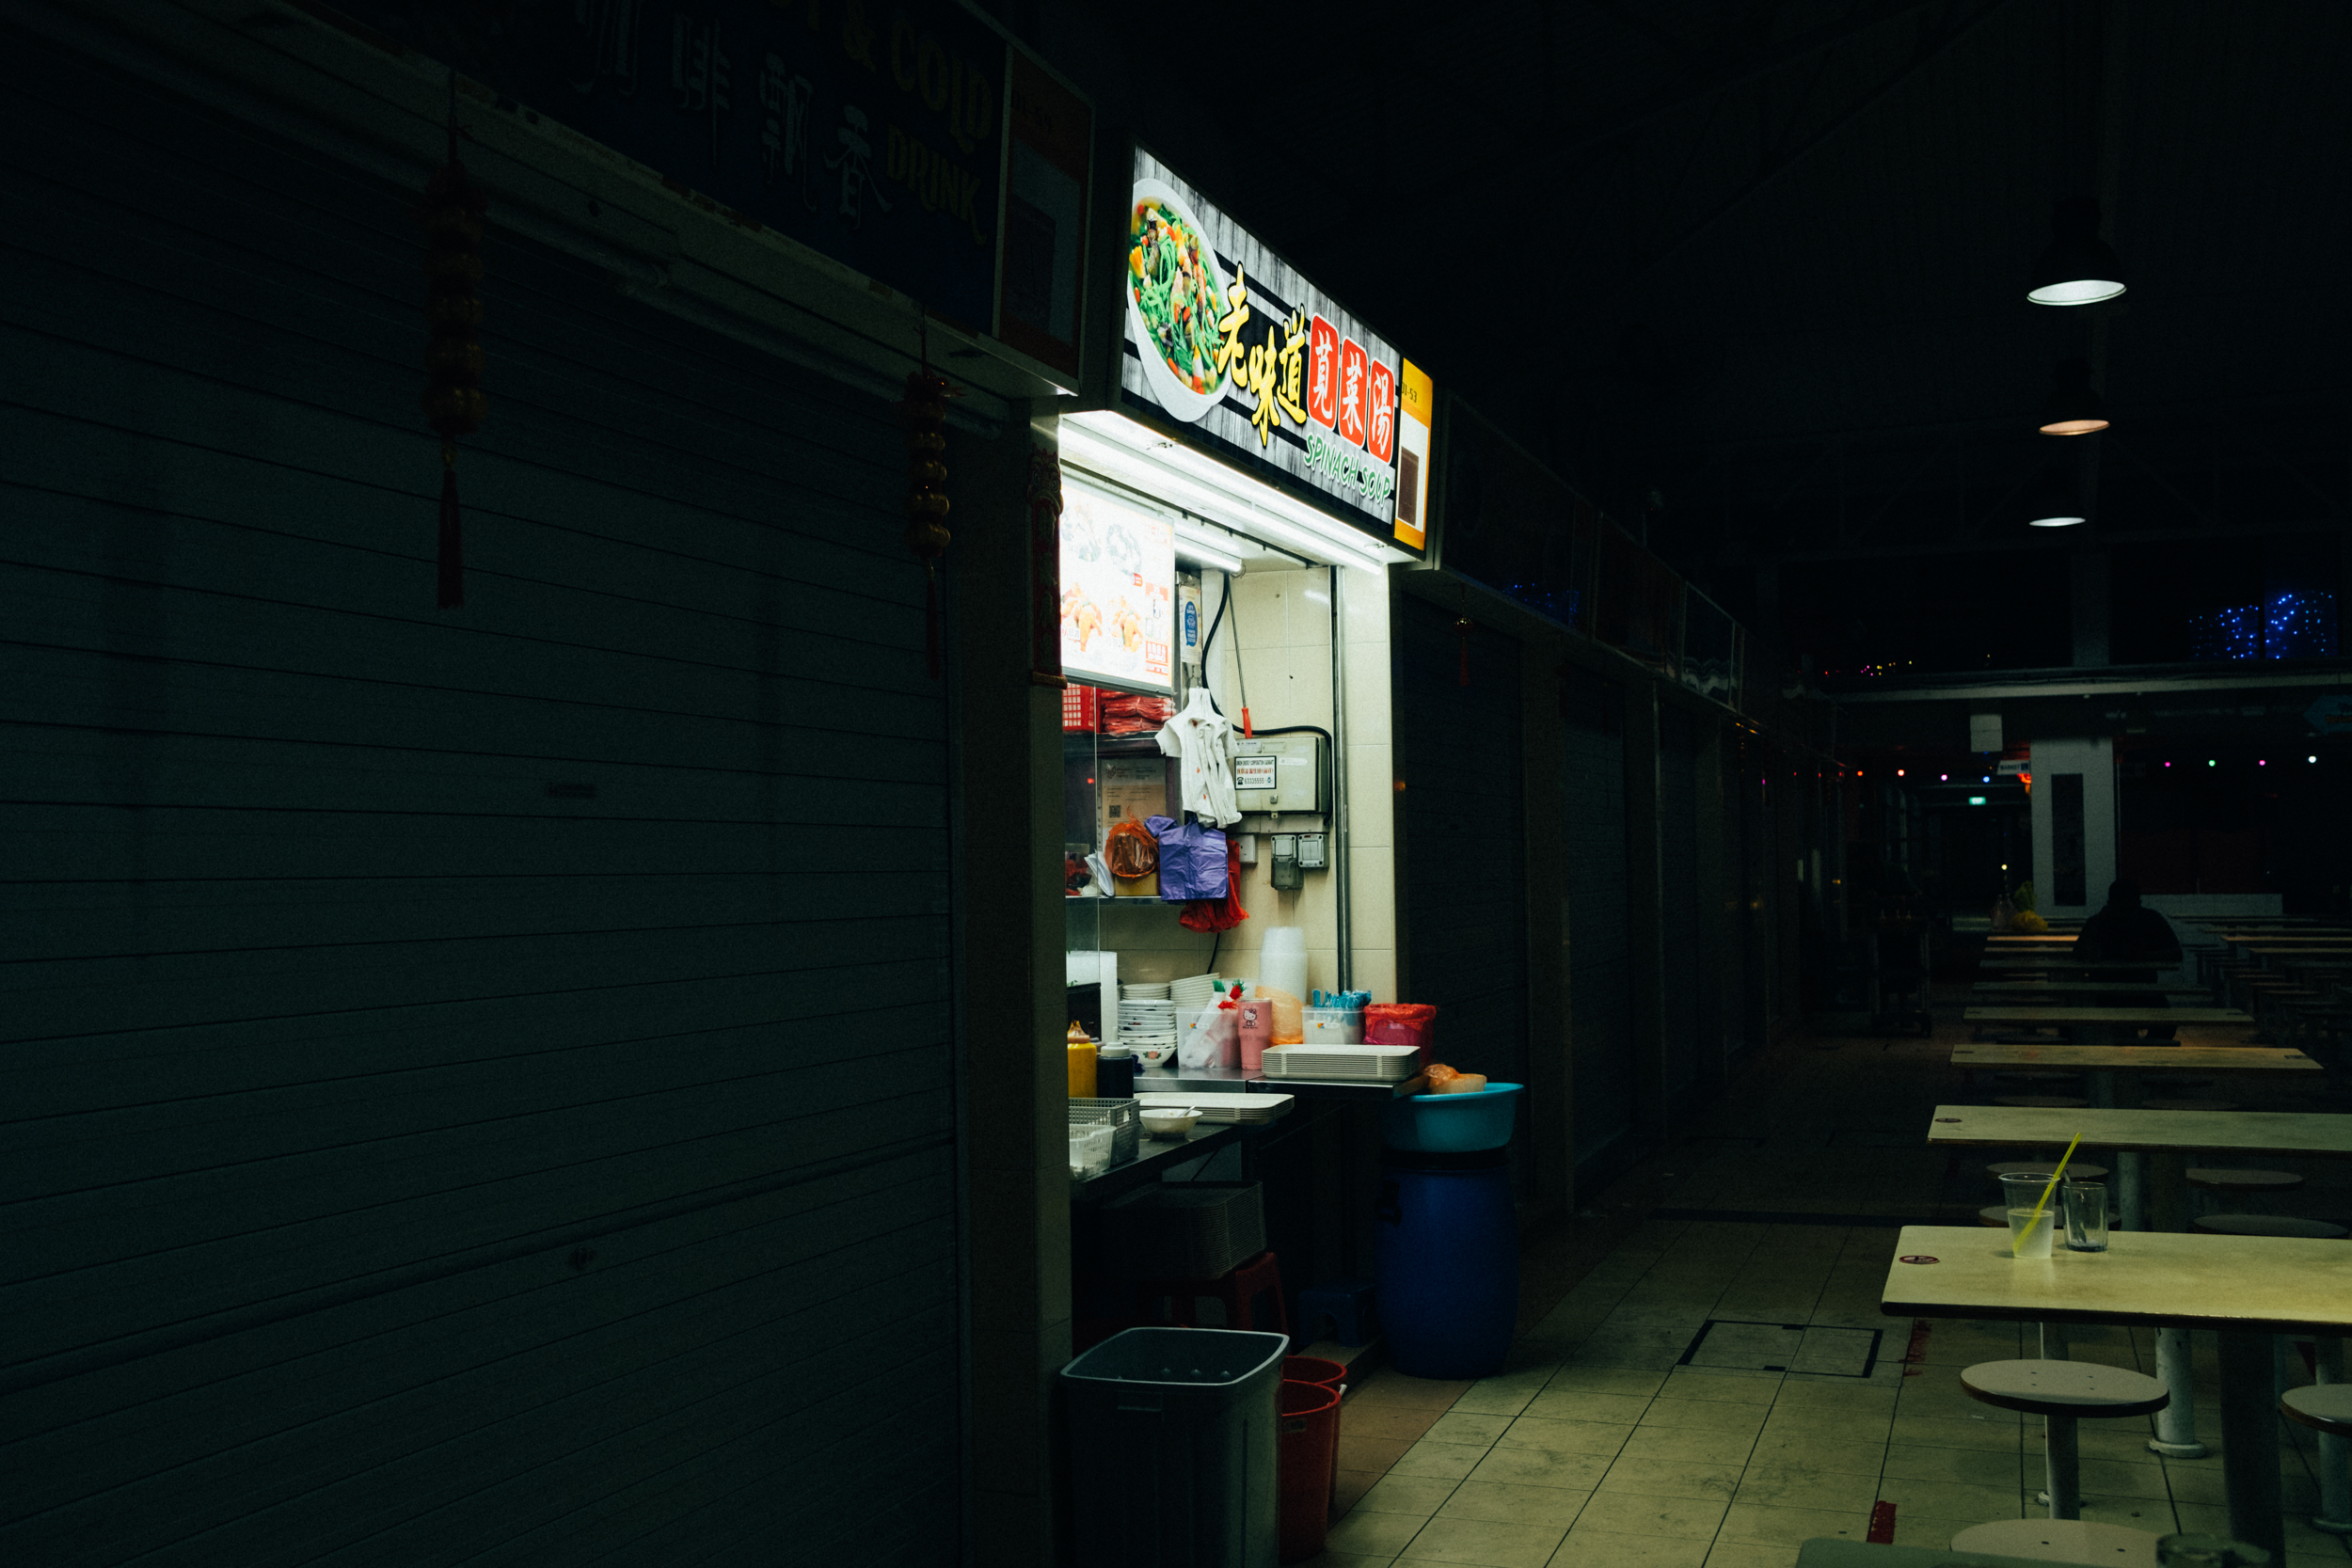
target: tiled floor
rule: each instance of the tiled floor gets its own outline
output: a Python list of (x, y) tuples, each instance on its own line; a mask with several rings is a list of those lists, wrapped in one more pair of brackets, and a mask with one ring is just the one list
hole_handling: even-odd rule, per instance
[[(1635, 1172), (1572, 1221), (1530, 1238), (1527, 1272), (1540, 1297), (1525, 1314), (1510, 1370), (1474, 1384), (1430, 1383), (1378, 1370), (1350, 1394), (1343, 1411), (1341, 1506), (1322, 1563), (1337, 1568), (1436, 1562), (1490, 1568), (1788, 1568), (1803, 1539), (1829, 1534), (1866, 1539), (1876, 1504), (1894, 1504), (1894, 1540), (1940, 1545), (1967, 1524), (2041, 1513), (2042, 1425), (1965, 1398), (1956, 1373), (1969, 1363), (2037, 1354), (2017, 1325), (1939, 1319), (1915, 1342), (1913, 1320), (1883, 1318), (1877, 1303), (1899, 1222), (1940, 1216), (1961, 1224), (1993, 1197), (1981, 1161), (1928, 1152), (1921, 1132), (1934, 1102), (1981, 1101), (1991, 1088), (1965, 1094), (1947, 1061), (1956, 1024), (1933, 1042), (1803, 1037), (1776, 1050), (1754, 1081), (1692, 1127), (1668, 1156)], [(2146, 1418), (2082, 1425), (2084, 1517), (2156, 1530), (2224, 1528), (2220, 1457), (2168, 1462), (2146, 1450)], [(2281, 1425), (2290, 1568), (2341, 1568), (2352, 1560), (2344, 1540), (2311, 1529), (2304, 1515), (2316, 1500), (2312, 1434)], [(2077, 1329), (2074, 1355), (2153, 1370), (2153, 1335)], [(2200, 1419), (2206, 1442), (2218, 1442), (2211, 1343), (2200, 1342)], [(2344, 1174), (2312, 1162), (2312, 1212), (2345, 1206)]]

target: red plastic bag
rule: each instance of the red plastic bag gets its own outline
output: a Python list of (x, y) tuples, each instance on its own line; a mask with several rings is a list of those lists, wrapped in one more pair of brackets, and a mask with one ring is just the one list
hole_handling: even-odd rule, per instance
[(1401, 1004), (1370, 1004), (1365, 1007), (1364, 1043), (1410, 1046), (1421, 1050), (1422, 1065), (1427, 1065), (1434, 1043), (1435, 1005)]
[(1133, 736), (1154, 733), (1172, 717), (1175, 711), (1174, 702), (1168, 698), (1104, 690), (1102, 694), (1100, 720), (1102, 733), (1112, 736)]

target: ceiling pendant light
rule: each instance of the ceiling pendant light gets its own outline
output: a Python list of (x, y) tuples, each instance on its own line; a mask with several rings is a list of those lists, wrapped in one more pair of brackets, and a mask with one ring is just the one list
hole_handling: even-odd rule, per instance
[(2042, 434), (2053, 436), (2085, 436), (2109, 428), (2103, 399), (2091, 384), (2091, 369), (2088, 358), (2071, 358), (2058, 362), (2054, 388), (2042, 411), (2039, 427)]
[(2028, 497), (2027, 525), (2040, 530), (2080, 526), (2088, 520), (2080, 499), (2080, 488), (2074, 477), (2058, 467), (2046, 467), (2035, 480)]
[(2076, 196), (2058, 202), (2053, 216), (2053, 239), (2034, 264), (2027, 298), (2034, 303), (2058, 307), (2090, 304), (2121, 295), (2126, 289), (2122, 269), (2113, 248), (2099, 237), (2101, 213), (2096, 199)]

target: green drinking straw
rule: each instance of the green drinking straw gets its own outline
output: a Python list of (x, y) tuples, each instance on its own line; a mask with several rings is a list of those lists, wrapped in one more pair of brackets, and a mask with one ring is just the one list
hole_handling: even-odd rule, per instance
[[(2067, 1148), (2029, 1218), (2026, 1234), (2029, 1234), (2048, 1203), (2074, 1149), (2079, 1144), (2082, 1134), (2078, 1132)], [(2015, 1245), (2013, 1242), (2012, 1250), (2014, 1256)]]

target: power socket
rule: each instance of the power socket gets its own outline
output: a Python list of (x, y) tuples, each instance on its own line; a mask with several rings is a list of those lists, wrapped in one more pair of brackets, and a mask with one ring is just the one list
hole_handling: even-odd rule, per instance
[(1258, 836), (1253, 833), (1243, 833), (1238, 835), (1238, 863), (1246, 866), (1258, 864)]

